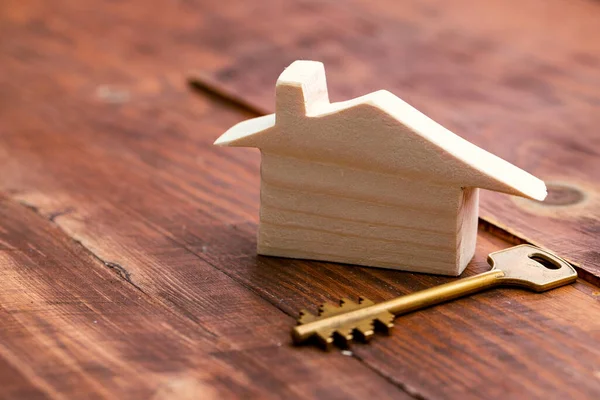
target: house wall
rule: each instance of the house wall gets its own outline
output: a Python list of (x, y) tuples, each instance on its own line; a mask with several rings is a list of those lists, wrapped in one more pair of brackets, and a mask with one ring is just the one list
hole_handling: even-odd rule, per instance
[[(332, 164), (317, 163), (263, 152), (261, 171), (261, 204), (258, 249), (259, 254), (298, 258), (315, 259), (415, 271), (456, 275), (462, 271), (461, 265), (471, 251), (472, 235), (467, 234), (472, 227), (472, 207), (476, 205), (476, 192), (470, 191), (466, 194), (459, 188), (406, 179), (397, 176)], [(469, 216), (469, 222), (459, 224), (459, 216)], [(456, 248), (460, 244), (467, 244), (462, 253)]]
[(458, 260), (459, 274), (463, 271), (474, 255), (476, 246), (478, 223), (479, 197), (479, 188), (467, 188), (461, 191), (460, 203), (457, 221), (458, 225), (457, 243), (458, 253)]

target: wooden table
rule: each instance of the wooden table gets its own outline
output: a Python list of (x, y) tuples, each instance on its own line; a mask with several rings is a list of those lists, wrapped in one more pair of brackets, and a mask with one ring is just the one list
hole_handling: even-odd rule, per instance
[[(231, 398), (422, 398), (600, 398), (600, 2), (589, 0), (398, 1), (394, 0), (144, 1), (3, 0), (0, 5), (0, 398), (141, 398), (214, 399)], [(382, 88), (390, 90), (462, 136), (548, 181), (550, 198), (543, 204), (491, 193), (482, 194), (478, 250), (465, 275), (486, 270), (485, 254), (517, 243), (532, 242), (556, 251), (577, 266), (580, 276), (578, 283), (540, 295), (514, 289), (490, 291), (399, 318), (394, 333), (344, 352), (292, 347), (289, 333), (298, 309), (342, 297), (363, 295), (377, 301), (447, 282), (450, 278), (331, 264), (255, 256), (255, 239), (259, 202), (259, 153), (250, 150), (214, 148), (211, 142), (235, 122), (273, 110), (274, 81), (285, 66), (299, 57), (325, 61), (332, 100), (341, 100)]]

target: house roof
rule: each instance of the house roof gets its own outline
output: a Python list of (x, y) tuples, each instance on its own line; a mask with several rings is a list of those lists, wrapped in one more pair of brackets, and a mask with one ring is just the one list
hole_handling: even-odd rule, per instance
[(488, 189), (540, 200), (546, 198), (546, 187), (544, 182), (510, 163), (480, 148), (445, 128), (388, 91), (378, 91), (345, 102), (329, 103), (323, 63), (311, 61), (296, 61), (281, 74), (276, 86), (276, 113), (244, 121), (232, 127), (215, 141), (216, 145), (230, 146), (257, 147), (264, 150), (292, 154), (305, 149), (304, 155), (310, 154), (317, 162), (335, 158), (342, 163), (359, 159), (365, 167), (374, 166), (379, 170), (389, 173), (408, 173), (443, 183)]

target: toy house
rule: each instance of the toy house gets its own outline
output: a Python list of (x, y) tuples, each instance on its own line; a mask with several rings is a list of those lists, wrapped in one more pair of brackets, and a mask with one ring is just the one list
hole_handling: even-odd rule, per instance
[(473, 256), (476, 244), (478, 213), (478, 187), (543, 201), (546, 195), (546, 187), (543, 181), (452, 133), (388, 91), (379, 91), (344, 102), (329, 103), (323, 63), (311, 61), (295, 61), (281, 74), (276, 85), (276, 113), (242, 122), (234, 126), (216, 140), (215, 145), (253, 147), (261, 149), (261, 195), (258, 254), (320, 260), (438, 274), (459, 275)]

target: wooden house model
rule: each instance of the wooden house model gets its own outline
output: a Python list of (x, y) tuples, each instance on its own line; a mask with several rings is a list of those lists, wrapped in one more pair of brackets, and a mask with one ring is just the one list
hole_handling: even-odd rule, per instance
[(295, 61), (281, 74), (276, 85), (276, 113), (244, 121), (234, 126), (216, 140), (215, 145), (253, 147), (261, 149), (261, 195), (258, 254), (320, 260), (448, 275), (459, 275), (473, 256), (476, 244), (478, 213), (478, 187), (543, 201), (546, 195), (546, 187), (543, 181), (454, 134), (389, 92), (383, 90), (343, 102), (329, 103), (323, 63), (311, 61)]

